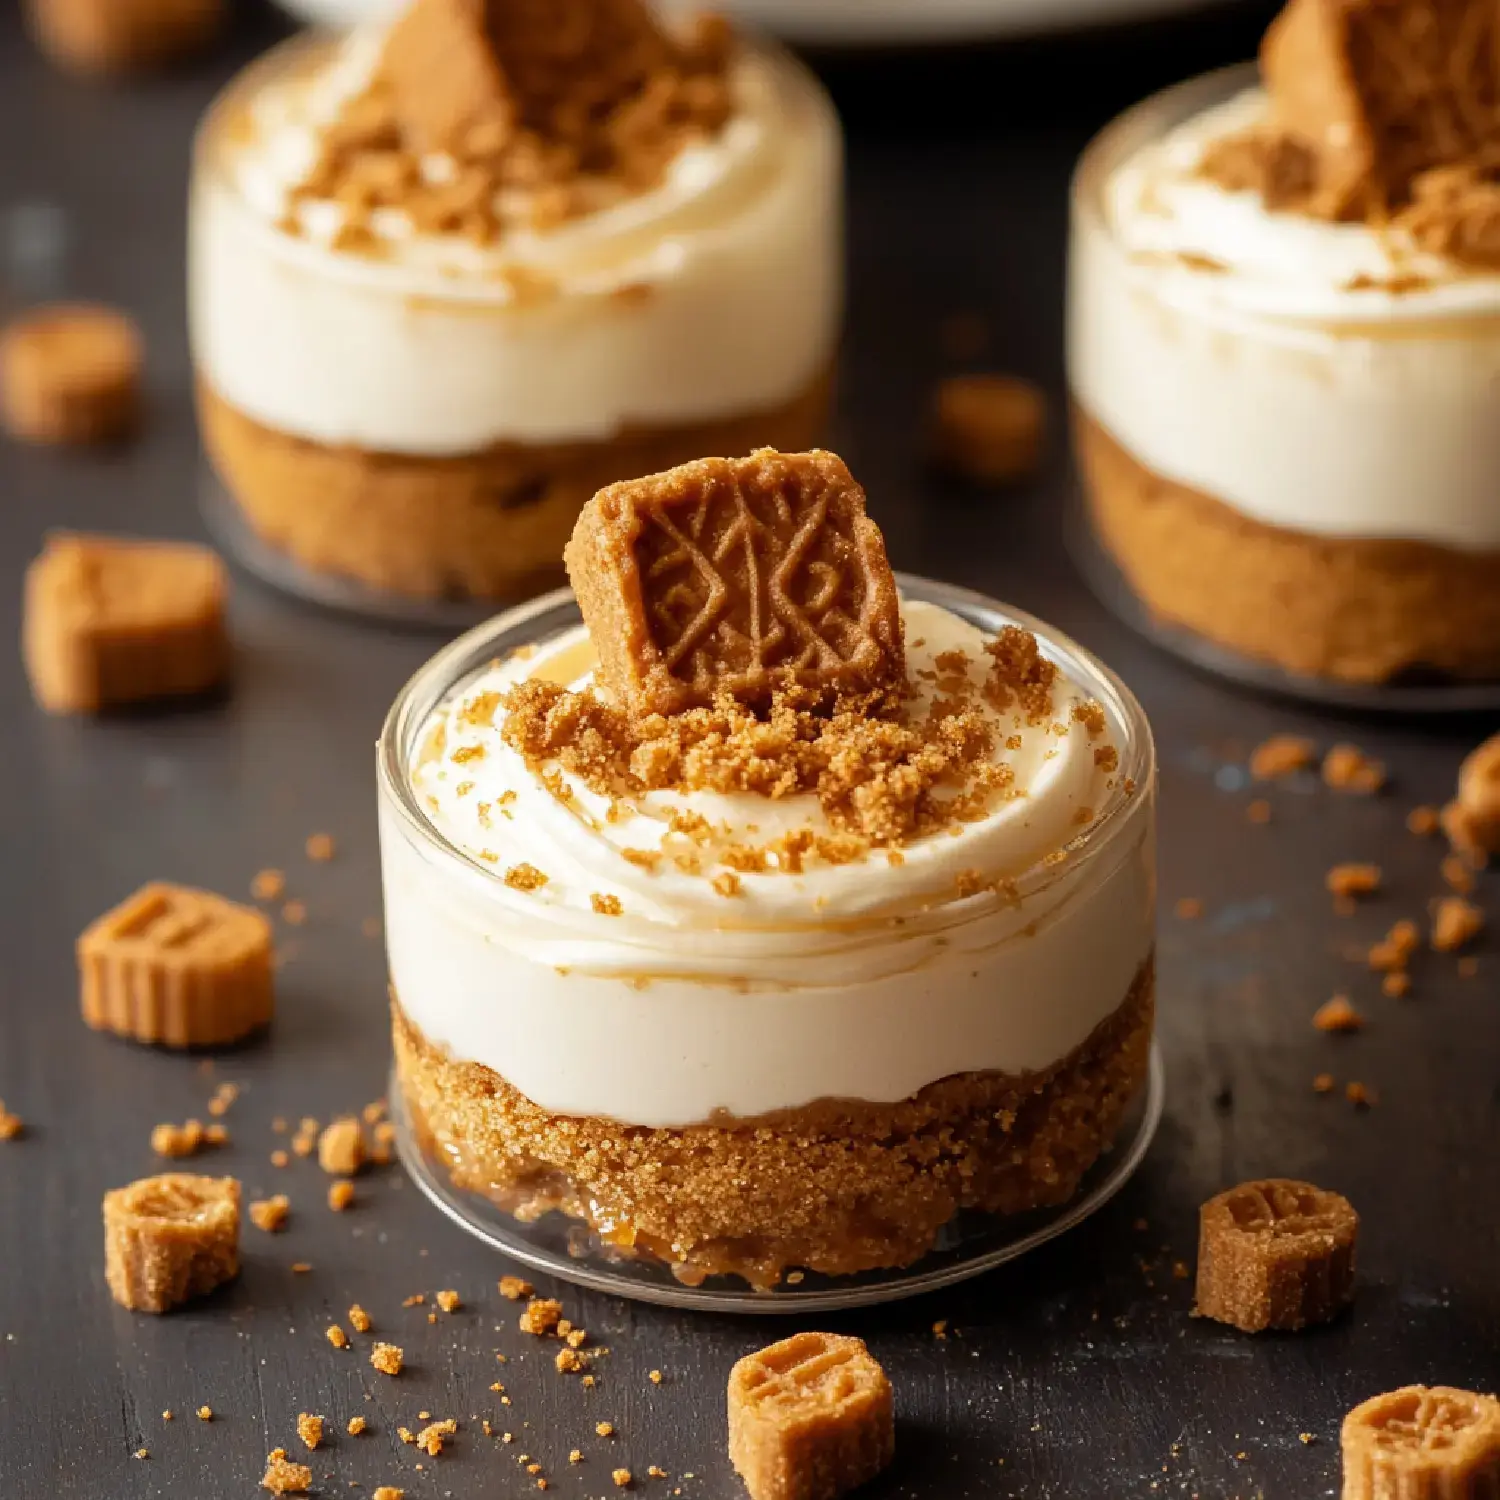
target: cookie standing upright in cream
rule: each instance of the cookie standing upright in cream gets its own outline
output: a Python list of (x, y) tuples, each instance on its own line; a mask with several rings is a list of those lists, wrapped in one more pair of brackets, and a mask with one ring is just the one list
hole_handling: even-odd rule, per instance
[(705, 20), (668, 33), (637, 0), (523, 8), (541, 29), (515, 26), (517, 8), (419, 0), (395, 23), (374, 22), (340, 40), (297, 41), (248, 70), (211, 112), (200, 137), (190, 232), (190, 313), (206, 446), (229, 491), (260, 537), (307, 567), (411, 595), (500, 597), (554, 573), (580, 506), (599, 486), (708, 452), (742, 453), (765, 442), (802, 447), (818, 436), (826, 411), (842, 303), (841, 144), (836, 116), (815, 80), (787, 56)]
[[(1490, 3), (1293, 0), (1265, 39), (1261, 88), (1229, 75), (1197, 81), (1146, 103), (1111, 127), (1087, 153), (1075, 185), (1068, 350), (1080, 459), (1096, 531), (1151, 611), (1236, 653), (1312, 677), (1373, 684), (1423, 670), (1469, 679), (1500, 678), (1500, 190), (1488, 165), (1500, 140), (1500, 77), (1483, 78), (1500, 18)], [(1424, 93), (1409, 97), (1371, 59), (1406, 54)], [(1449, 65), (1482, 34), (1475, 71)], [(1458, 78), (1475, 83), (1475, 99), (1457, 97)]]
[[(398, 1070), (406, 1108), (421, 1138), (459, 1186), (481, 1190), (522, 1218), (560, 1207), (616, 1245), (665, 1260), (686, 1280), (726, 1270), (769, 1284), (797, 1265), (839, 1274), (915, 1261), (963, 1206), (1008, 1213), (1067, 1200), (1110, 1139), (1145, 1075), (1153, 1012), (1153, 776), (1149, 731), (1123, 688), (1069, 643), (1010, 624), (988, 632), (938, 604), (899, 599), (859, 489), (832, 455), (768, 455), (705, 462), (603, 493), (585, 512), (568, 554), (586, 621), (486, 665), (505, 618), (440, 657), (397, 704), (382, 744), (381, 833)], [(592, 638), (603, 618), (631, 645), (633, 667)]]

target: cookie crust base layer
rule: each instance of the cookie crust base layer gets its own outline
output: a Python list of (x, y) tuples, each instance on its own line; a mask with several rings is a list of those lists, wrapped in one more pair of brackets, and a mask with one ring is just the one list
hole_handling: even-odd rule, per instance
[(1258, 523), (1205, 493), (1167, 479), (1143, 465), (1094, 419), (1074, 404), (1075, 446), (1095, 531), (1141, 599), (1155, 615), (1234, 651), (1299, 674), (1354, 683), (1381, 683), (1415, 671), (1473, 680), (1500, 678), (1500, 552), (1470, 553), (1410, 540), (1321, 536)]
[(990, 1072), (954, 1075), (893, 1106), (831, 1100), (750, 1120), (719, 1120), (678, 1129), (631, 1127), (605, 1118), (550, 1115), (484, 1065), (456, 1060), (426, 1039), (393, 999), (393, 1032), (399, 1083), (420, 1144), (461, 1190), (480, 1193), (525, 1222), (555, 1208), (585, 1221), (607, 1241), (666, 1262), (689, 1285), (711, 1274), (737, 1274), (758, 1287), (773, 1285), (794, 1266), (834, 1275), (911, 1264), (932, 1248), (939, 1230), (963, 1207), (1008, 1215), (1069, 1200), (1089, 1167), (1111, 1144), (1127, 1107), (1146, 1080), (1154, 1013), (1154, 963), (1148, 959), (1120, 1004), (1077, 1049), (1043, 1072), (1017, 1076)]
[(504, 443), (461, 457), (432, 458), (318, 444), (260, 424), (220, 397), (203, 379), (197, 384), (200, 424), (208, 456), (250, 525), (264, 540), (308, 568), (414, 598), (508, 598), (536, 592), (562, 581), (562, 553), (583, 505), (604, 486), (664, 470), (707, 454), (740, 455), (766, 445), (793, 452), (814, 446), (823, 432), (831, 401), (832, 373), (826, 370), (789, 402), (773, 410), (712, 422), (626, 429), (608, 440), (553, 444)]

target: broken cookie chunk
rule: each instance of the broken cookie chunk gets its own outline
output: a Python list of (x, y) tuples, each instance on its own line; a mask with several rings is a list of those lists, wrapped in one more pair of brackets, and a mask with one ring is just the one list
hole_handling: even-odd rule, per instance
[(731, 1372), (728, 1389), (729, 1447), (731, 1460), (753, 1500), (831, 1500), (867, 1482), (889, 1464), (895, 1452), (892, 1390), (883, 1370), (858, 1338), (810, 1332), (794, 1336), (740, 1359)]
[(161, 1314), (189, 1299), (207, 1294), (239, 1273), (240, 1184), (234, 1179), (174, 1173), (143, 1179), (105, 1194), (103, 1202), (107, 1282), (117, 1303), (134, 1310)]
[(1495, 1397), (1447, 1387), (1411, 1386), (1373, 1397), (1349, 1411), (1342, 1424), (1343, 1500), (1483, 1500), (1500, 1493), (1500, 1403)]
[(822, 451), (788, 455), (763, 449), (745, 459), (706, 459), (602, 490), (585, 507), (565, 554), (569, 573), (598, 654), (600, 681), (622, 705), (636, 715), (675, 714), (726, 695), (746, 704), (768, 702), (775, 690), (797, 688), (832, 697), (893, 693), (904, 683), (904, 656), (898, 595), (879, 530), (865, 514), (865, 495), (840, 458)]

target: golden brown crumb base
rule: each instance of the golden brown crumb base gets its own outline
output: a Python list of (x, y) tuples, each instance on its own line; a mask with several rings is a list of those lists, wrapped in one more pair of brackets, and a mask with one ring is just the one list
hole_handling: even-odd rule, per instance
[(424, 1149), (445, 1164), (456, 1187), (485, 1194), (524, 1220), (556, 1207), (589, 1223), (603, 1238), (625, 1249), (665, 1260), (687, 1282), (712, 1274), (737, 1274), (756, 1285), (772, 1285), (792, 1266), (838, 1275), (914, 1262), (929, 1250), (944, 1225), (964, 1207), (1009, 1214), (1065, 1202), (1105, 1148), (1146, 1075), (1154, 1009), (1154, 964), (1147, 960), (1119, 1007), (1073, 1052), (1045, 1072), (1018, 1076), (989, 1073), (953, 1075), (892, 1106), (833, 1100), (746, 1120), (664, 1129), (625, 1126), (608, 1119), (550, 1115), (483, 1065), (453, 1060), (426, 1040), (393, 1001), (394, 1048), (404, 1097)]
[(814, 446), (825, 425), (832, 389), (831, 371), (825, 371), (781, 407), (740, 417), (674, 426), (628, 428), (607, 440), (554, 444), (500, 444), (457, 458), (424, 458), (312, 443), (257, 423), (199, 382), (199, 414), (205, 445), (220, 476), (257, 534), (304, 566), (412, 597), (514, 597), (561, 582), (563, 551), (582, 507), (598, 490), (612, 483), (671, 468), (705, 454), (743, 454), (765, 445), (794, 451)]
[(1158, 618), (1187, 628), (1226, 648), (1300, 674), (1351, 682), (1382, 682), (1419, 670), (1475, 680), (1500, 676), (1500, 554), (1463, 552), (1414, 541), (1324, 537), (1258, 524), (1204, 493), (1165, 479), (1137, 461), (1098, 423), (1075, 406), (1075, 441), (1095, 530), (1137, 594)]

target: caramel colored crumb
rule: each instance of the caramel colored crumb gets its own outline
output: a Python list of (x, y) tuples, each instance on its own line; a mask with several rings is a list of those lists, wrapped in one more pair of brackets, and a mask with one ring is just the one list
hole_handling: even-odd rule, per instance
[[(140, 414), (139, 384), (143, 355), (140, 333), (130, 318), (112, 309), (98, 305), (62, 304), (40, 307), (0, 329), (0, 416), (11, 435), (32, 443), (85, 445), (118, 441), (136, 429)], [(59, 10), (58, 0), (49, 0), (48, 9)]]
[(435, 1295), (435, 1300), (438, 1306), (446, 1313), (452, 1313), (458, 1310), (462, 1304), (458, 1293), (453, 1290), (440, 1290)]
[(1440, 898), (1434, 909), (1430, 944), (1436, 951), (1447, 952), (1455, 951), (1465, 946), (1480, 934), (1484, 927), (1483, 913), (1478, 907), (1456, 895)]
[(1385, 938), (1370, 949), (1367, 958), (1370, 968), (1378, 972), (1394, 972), (1406, 969), (1412, 957), (1421, 947), (1420, 933), (1415, 923), (1406, 918), (1394, 923)]
[(333, 859), (335, 852), (335, 842), (332, 836), (326, 833), (314, 833), (306, 840), (305, 851), (308, 858), (315, 862), (327, 862)]
[(1359, 1108), (1371, 1108), (1377, 1101), (1377, 1097), (1374, 1091), (1360, 1081), (1351, 1081), (1346, 1084), (1345, 1095), (1349, 1103)]
[(251, 892), (254, 899), (264, 902), (273, 902), (280, 899), (285, 890), (285, 877), (282, 871), (272, 868), (262, 870), (255, 875), (251, 883)]
[(660, 1385), (663, 1380), (662, 1372), (658, 1369), (653, 1369), (649, 1372), (648, 1377), (653, 1384)]
[(383, 1342), (377, 1342), (371, 1351), (370, 1360), (372, 1367), (381, 1373), (391, 1376), (399, 1375), (403, 1367), (404, 1351), (398, 1346)]
[(253, 1225), (267, 1233), (278, 1232), (285, 1228), (289, 1215), (289, 1200), (286, 1195), (277, 1194), (266, 1200), (254, 1200), (248, 1206), (248, 1213)]
[(199, 1420), (205, 1422), (209, 1422), (213, 1420), (214, 1414), (212, 1408), (205, 1404), (198, 1408), (196, 1414)]
[(1476, 1497), (1493, 1492), (1500, 1483), (1500, 1403), (1495, 1397), (1454, 1388), (1413, 1386), (1375, 1396), (1351, 1410), (1344, 1419), (1341, 1432), (1345, 1500), (1384, 1500), (1388, 1497)]
[(1368, 795), (1379, 791), (1385, 784), (1385, 768), (1381, 763), (1371, 760), (1357, 747), (1350, 744), (1338, 744), (1331, 748), (1323, 759), (1322, 774), (1324, 782), (1333, 789)]
[(579, 1372), (585, 1367), (585, 1362), (582, 1356), (572, 1347), (564, 1347), (555, 1355), (554, 1364), (558, 1372), (563, 1374)]
[(292, 1263), (290, 1267), (291, 1272), (298, 1275), (309, 1274), (313, 1269), (311, 1262), (298, 1261)]
[(297, 1427), (299, 1438), (310, 1451), (316, 1449), (322, 1441), (324, 1421), (323, 1416), (300, 1413), (297, 1419)]
[(615, 1430), (613, 1424), (608, 1421), (601, 1421), (595, 1424), (596, 1435), (602, 1438), (609, 1438), (613, 1436)]
[(1304, 737), (1286, 734), (1271, 737), (1252, 750), (1249, 762), (1250, 773), (1255, 780), (1273, 780), (1312, 766), (1316, 753), (1316, 747), (1313, 741)]
[(1201, 899), (1193, 897), (1182, 897), (1177, 900), (1174, 909), (1176, 917), (1181, 920), (1189, 921), (1201, 919), (1204, 911), (1204, 905)]
[(235, 1178), (217, 1179), (182, 1173), (171, 1173), (139, 1180), (103, 1195), (107, 1284), (116, 1302), (137, 1311), (163, 1313), (192, 1298), (204, 1295), (238, 1275), (241, 1187)]
[(533, 1298), (521, 1315), (518, 1325), (521, 1331), (537, 1336), (545, 1336), (554, 1332), (562, 1314), (562, 1304), (554, 1299)]
[(355, 1200), (355, 1188), (353, 1183), (347, 1179), (341, 1179), (329, 1185), (327, 1193), (327, 1204), (331, 1211), (342, 1212), (349, 1208)]
[(440, 1456), (443, 1451), (445, 1438), (455, 1433), (458, 1425), (453, 1418), (432, 1422), (416, 1434), (415, 1445), (432, 1457)]
[(1415, 835), (1425, 837), (1435, 834), (1439, 828), (1439, 814), (1437, 809), (1429, 805), (1418, 805), (1410, 810), (1406, 819), (1406, 828)]
[(7, 1111), (4, 1101), (0, 1099), (0, 1141), (13, 1140), (21, 1136), (25, 1128), (24, 1123), (18, 1115)]
[(164, 1122), (154, 1126), (151, 1135), (151, 1148), (154, 1153), (165, 1158), (185, 1158), (196, 1154), (208, 1144), (205, 1130), (201, 1122), (195, 1119), (188, 1119), (181, 1127)]
[(1475, 889), (1476, 877), (1472, 865), (1460, 855), (1449, 855), (1442, 860), (1440, 867), (1441, 877), (1451, 890), (1460, 895), (1468, 895)]
[(405, 1492), (397, 1487), (381, 1485), (375, 1489), (372, 1496), (372, 1500), (404, 1500)]
[(522, 1278), (512, 1275), (505, 1275), (498, 1281), (498, 1289), (501, 1296), (510, 1301), (517, 1301), (531, 1296), (534, 1290), (532, 1284)]
[(1249, 822), (1260, 825), (1268, 824), (1272, 817), (1272, 808), (1270, 803), (1264, 799), (1254, 799), (1246, 806), (1246, 817)]
[(620, 1467), (613, 1470), (611, 1474), (612, 1481), (616, 1487), (623, 1488), (631, 1486), (633, 1479), (631, 1471), (627, 1468)]
[(1368, 863), (1346, 863), (1331, 867), (1325, 878), (1326, 888), (1337, 897), (1352, 897), (1371, 894), (1379, 890), (1381, 882), (1381, 871), (1378, 866)]
[(342, 1327), (334, 1323), (327, 1328), (326, 1335), (327, 1341), (336, 1349), (346, 1349), (349, 1345), (349, 1339)]
[(1006, 374), (977, 374), (951, 377), (940, 382), (932, 401), (933, 444), (936, 458), (944, 468), (979, 484), (1000, 485), (1028, 477), (1040, 466), (1047, 428), (1046, 396), (1034, 383)]
[(549, 879), (544, 873), (528, 863), (522, 863), (507, 870), (504, 876), (505, 884), (514, 889), (525, 892), (534, 892), (544, 887)]
[(1403, 971), (1388, 972), (1383, 976), (1381, 986), (1383, 994), (1389, 997), (1398, 998), (1406, 996), (1411, 991), (1411, 980), (1409, 974)]
[(269, 1160), (274, 1167), (283, 1168), (289, 1166), (290, 1156), (286, 1150), (278, 1148), (270, 1153)]
[(357, 1173), (364, 1163), (366, 1152), (361, 1122), (355, 1116), (336, 1118), (322, 1132), (318, 1140), (318, 1162), (326, 1173), (340, 1177), (350, 1177)]
[(1365, 1023), (1364, 1018), (1355, 1008), (1346, 996), (1336, 995), (1319, 1007), (1313, 1018), (1313, 1024), (1318, 1030), (1328, 1033), (1351, 1033), (1362, 1029)]
[(310, 1487), (312, 1480), (311, 1470), (305, 1465), (289, 1462), (284, 1449), (278, 1447), (268, 1455), (266, 1470), (261, 1482), (262, 1487), (276, 1494), (304, 1494)]
[(368, 1313), (358, 1304), (354, 1304), (349, 1308), (348, 1317), (351, 1325), (357, 1332), (364, 1333), (370, 1330), (372, 1323)]
[(366, 1418), (360, 1414), (350, 1418), (346, 1426), (347, 1433), (352, 1436), (363, 1435), (367, 1430), (368, 1424)]
[(1332, 1092), (1336, 1085), (1333, 1076), (1327, 1073), (1320, 1073), (1313, 1079), (1313, 1088), (1315, 1093), (1324, 1094)]
[(590, 898), (593, 911), (601, 915), (618, 916), (623, 914), (623, 906), (618, 895), (596, 893), (591, 894)]

